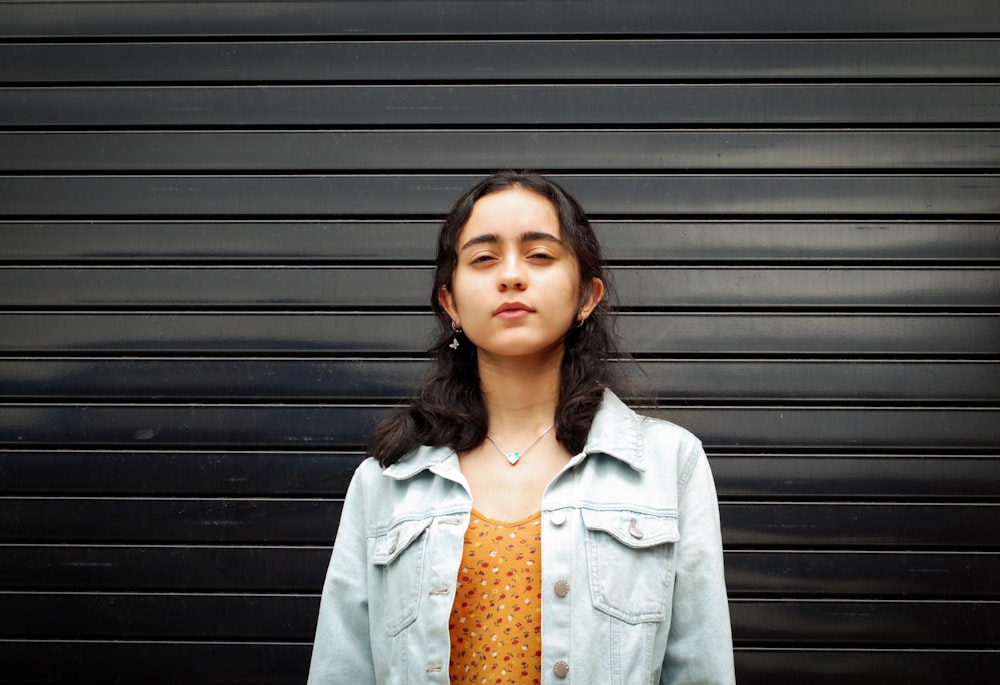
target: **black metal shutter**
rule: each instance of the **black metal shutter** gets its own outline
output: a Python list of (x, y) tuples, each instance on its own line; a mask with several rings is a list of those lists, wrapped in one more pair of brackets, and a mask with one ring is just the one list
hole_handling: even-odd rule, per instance
[(496, 167), (531, 167), (555, 173), (584, 203), (600, 230), (622, 295), (622, 336), (641, 359), (663, 403), (653, 411), (697, 432), (709, 448), (721, 500), (740, 683), (993, 683), (1000, 668), (1000, 220), (1000, 4), (986, 0), (683, 2), (397, 2), (7, 2), (0, 4), (0, 682), (295, 683), (304, 680), (320, 586), (348, 477), (362, 456), (365, 432), (417, 382), (428, 331), (428, 267), (436, 221), (463, 187)]

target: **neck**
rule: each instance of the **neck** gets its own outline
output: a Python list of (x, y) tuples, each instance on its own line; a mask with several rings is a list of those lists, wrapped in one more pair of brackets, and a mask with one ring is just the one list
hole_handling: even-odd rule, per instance
[(562, 353), (561, 349), (541, 359), (512, 359), (479, 358), (479, 374), (483, 395), (489, 415), (489, 432), (494, 435), (513, 436), (534, 435), (553, 423), (559, 399)]

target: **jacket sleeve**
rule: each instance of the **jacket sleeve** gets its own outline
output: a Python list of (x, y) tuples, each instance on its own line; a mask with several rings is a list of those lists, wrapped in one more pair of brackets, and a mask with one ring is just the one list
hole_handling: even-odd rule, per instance
[(364, 464), (353, 477), (346, 496), (331, 559), (324, 583), (307, 685), (369, 685), (375, 683), (369, 623), (367, 551), (363, 474)]
[(679, 495), (679, 539), (675, 551), (675, 576), (671, 624), (660, 683), (664, 685), (726, 685), (735, 683), (734, 663), (730, 619), (724, 574), (720, 522), (716, 490), (708, 462), (700, 443), (696, 444), (682, 465)]

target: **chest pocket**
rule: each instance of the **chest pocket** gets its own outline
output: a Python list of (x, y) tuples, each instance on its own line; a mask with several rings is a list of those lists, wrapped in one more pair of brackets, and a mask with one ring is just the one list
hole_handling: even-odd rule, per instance
[(382, 582), (381, 595), (383, 607), (384, 623), (388, 634), (395, 635), (416, 620), (420, 600), (427, 536), (425, 532), (433, 519), (407, 520), (395, 524), (375, 538), (373, 564), (381, 570)]
[(586, 539), (592, 601), (596, 608), (614, 617), (630, 623), (661, 622), (669, 618), (674, 570), (674, 553), (679, 534), (677, 519), (672, 515), (660, 515), (622, 510), (604, 511), (583, 509), (581, 513), (587, 530)]

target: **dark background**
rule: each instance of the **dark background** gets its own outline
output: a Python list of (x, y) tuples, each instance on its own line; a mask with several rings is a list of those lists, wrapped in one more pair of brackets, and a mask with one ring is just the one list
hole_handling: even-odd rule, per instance
[(1000, 4), (987, 0), (784, 1), (368, 2), (5, 2), (0, 5), (0, 681), (7, 683), (301, 683), (305, 677), (320, 588), (348, 477), (362, 457), (366, 430), (418, 382), (429, 329), (429, 265), (437, 221), (462, 189), (493, 168), (528, 167), (551, 172), (582, 200), (602, 237), (622, 298), (621, 334), (644, 365), (661, 405), (645, 410), (687, 426), (706, 442), (720, 493), (739, 682), (751, 683), (994, 683), (1000, 661)]

